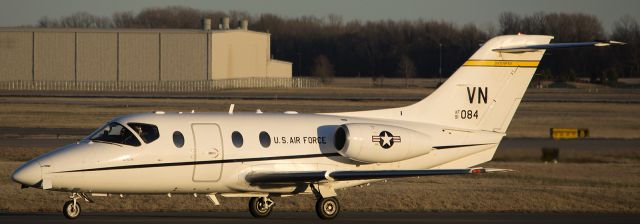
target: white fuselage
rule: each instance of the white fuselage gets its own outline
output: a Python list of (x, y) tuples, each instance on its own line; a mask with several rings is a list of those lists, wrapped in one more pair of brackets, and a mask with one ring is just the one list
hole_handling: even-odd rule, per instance
[[(310, 192), (306, 185), (299, 186), (293, 185), (253, 186), (244, 179), (245, 175), (253, 171), (308, 171), (422, 169), (458, 167), (469, 167), (490, 160), (503, 134), (499, 133), (459, 130), (428, 124), (390, 120), (368, 119), (320, 114), (188, 113), (142, 113), (117, 118), (112, 121), (124, 124), (133, 122), (157, 125), (160, 135), (158, 139), (148, 144), (142, 142), (141, 146), (118, 145), (91, 141), (86, 139), (60, 148), (30, 161), (41, 166), (43, 188), (52, 190), (76, 192), (111, 193), (238, 193), (263, 192), (289, 194)], [(431, 137), (433, 149), (430, 153), (403, 161), (386, 163), (364, 163), (351, 160), (337, 153), (333, 143), (333, 136), (337, 127), (346, 123), (366, 123), (399, 126), (417, 131)], [(362, 184), (373, 180), (339, 181), (332, 185), (336, 189)], [(180, 149), (174, 144), (172, 136), (177, 130), (184, 135), (184, 145)], [(268, 132), (271, 144), (264, 148), (258, 139), (261, 131)], [(236, 131), (242, 135), (242, 147), (236, 147), (232, 142), (231, 134)]]

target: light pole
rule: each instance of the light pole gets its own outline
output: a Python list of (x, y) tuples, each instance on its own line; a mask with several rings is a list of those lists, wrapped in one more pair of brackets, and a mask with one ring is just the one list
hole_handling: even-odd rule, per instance
[(439, 69), (438, 84), (439, 86), (442, 82), (441, 80), (442, 74), (442, 43), (439, 43)]
[(301, 53), (299, 52), (297, 53), (298, 59), (298, 76), (302, 77), (302, 60)]

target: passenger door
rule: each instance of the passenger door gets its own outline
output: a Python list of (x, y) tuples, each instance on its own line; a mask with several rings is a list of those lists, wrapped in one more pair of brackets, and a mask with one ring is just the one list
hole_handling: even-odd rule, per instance
[(193, 181), (217, 181), (220, 179), (223, 167), (221, 161), (223, 158), (223, 153), (221, 133), (219, 126), (216, 124), (192, 124), (192, 128), (195, 145), (194, 155), (195, 161), (193, 177)]

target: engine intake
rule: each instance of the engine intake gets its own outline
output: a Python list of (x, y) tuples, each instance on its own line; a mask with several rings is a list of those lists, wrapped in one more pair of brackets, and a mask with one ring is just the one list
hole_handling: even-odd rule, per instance
[(352, 160), (367, 163), (383, 163), (400, 161), (412, 158), (429, 153), (432, 147), (428, 136), (419, 132), (410, 129), (388, 125), (357, 123), (352, 124), (345, 124), (338, 127), (334, 134), (334, 145), (339, 154)]

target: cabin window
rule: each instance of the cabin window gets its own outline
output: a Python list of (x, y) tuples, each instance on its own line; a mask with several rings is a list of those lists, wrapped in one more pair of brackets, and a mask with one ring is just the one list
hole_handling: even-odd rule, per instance
[(182, 148), (184, 145), (184, 137), (182, 133), (178, 131), (175, 131), (173, 134), (173, 139), (174, 145), (178, 148)]
[(271, 143), (271, 139), (269, 134), (267, 132), (263, 131), (259, 133), (259, 140), (262, 146), (262, 147), (267, 148), (269, 147)]
[(243, 137), (241, 133), (237, 131), (234, 131), (231, 136), (232, 138), (232, 142), (235, 147), (238, 148), (242, 147), (243, 143)]
[(150, 143), (154, 141), (159, 138), (159, 132), (157, 126), (149, 124), (139, 123), (128, 123), (129, 127), (131, 127), (138, 136), (146, 143)]
[(141, 144), (135, 135), (128, 129), (122, 125), (116, 122), (112, 122), (107, 124), (91, 135), (89, 139), (94, 142), (111, 143), (128, 145), (133, 146), (140, 146)]

